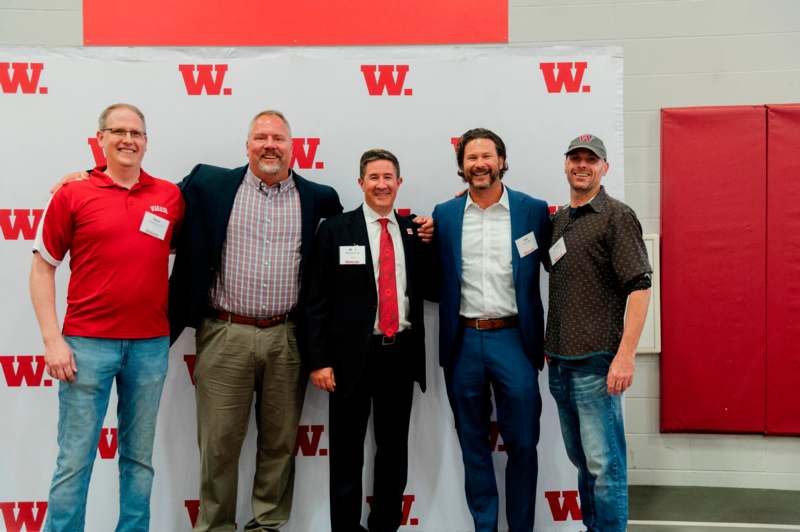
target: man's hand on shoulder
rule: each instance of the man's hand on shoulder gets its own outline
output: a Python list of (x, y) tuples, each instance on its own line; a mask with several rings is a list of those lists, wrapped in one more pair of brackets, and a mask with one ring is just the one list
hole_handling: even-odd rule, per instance
[(336, 386), (334, 374), (332, 367), (327, 367), (311, 371), (310, 378), (313, 385), (324, 391), (333, 392)]
[(49, 375), (57, 380), (64, 381), (73, 382), (78, 369), (71, 349), (61, 335), (45, 343), (45, 364)]
[(413, 220), (414, 223), (419, 225), (417, 232), (418, 236), (422, 242), (429, 243), (432, 241), (434, 232), (434, 223), (432, 217), (422, 216), (416, 216)]
[(48, 191), (52, 194), (54, 193), (65, 184), (70, 182), (75, 181), (87, 180), (89, 176), (88, 172), (84, 171), (77, 171), (65, 175)]

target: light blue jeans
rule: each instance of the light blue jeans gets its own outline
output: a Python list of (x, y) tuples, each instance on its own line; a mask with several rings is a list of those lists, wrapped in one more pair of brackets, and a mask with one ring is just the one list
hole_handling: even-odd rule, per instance
[(589, 532), (626, 532), (628, 514), (627, 465), (623, 418), (620, 395), (613, 396), (607, 393), (606, 375), (576, 370), (554, 360), (549, 364), (549, 387), (557, 405), (562, 433), (568, 457), (578, 470), (578, 484), (583, 522)]
[(59, 382), (58, 457), (49, 495), (45, 532), (74, 532), (84, 530), (88, 487), (112, 385), (116, 379), (118, 399), (118, 432), (120, 511), (116, 532), (148, 531), (150, 517), (149, 500), (154, 473), (151, 461), (157, 414), (168, 363), (169, 337), (126, 340), (68, 336), (64, 338), (73, 351), (78, 369), (74, 382)]

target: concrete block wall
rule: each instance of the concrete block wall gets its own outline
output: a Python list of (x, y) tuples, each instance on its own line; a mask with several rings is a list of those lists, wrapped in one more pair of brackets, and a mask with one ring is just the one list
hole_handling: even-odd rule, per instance
[[(659, 233), (659, 111), (662, 107), (800, 102), (800, 0), (509, 0), (510, 43), (548, 45), (563, 44), (622, 45), (625, 59), (624, 102), (626, 201), (637, 211), (646, 232)], [(659, 355), (639, 355), (635, 384), (625, 397), (631, 483), (654, 485), (696, 485), (800, 490), (800, 438), (788, 438), (730, 435), (662, 434), (658, 433)], [(0, 45), (78, 46), (82, 44), (82, 0), (0, 0)]]

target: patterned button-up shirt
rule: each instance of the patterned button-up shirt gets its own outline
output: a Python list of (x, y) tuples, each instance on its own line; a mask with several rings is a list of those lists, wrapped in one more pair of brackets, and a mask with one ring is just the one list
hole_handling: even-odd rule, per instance
[(622, 202), (608, 196), (602, 186), (599, 193), (587, 204), (577, 208), (563, 207), (554, 215), (551, 247), (564, 237), (567, 252), (551, 267), (549, 286), (549, 307), (544, 351), (550, 356), (561, 358), (584, 358), (599, 354), (614, 355), (618, 349), (624, 326), (624, 316), (628, 294), (633, 290), (649, 288), (651, 270), (642, 236), (641, 226), (633, 210)]
[(229, 220), (226, 239), (222, 252), (221, 267), (210, 293), (212, 307), (250, 317), (264, 317), (287, 313), (294, 308), (298, 301), (301, 236), (301, 208), (299, 194), (292, 174), (286, 179), (273, 186), (267, 186), (248, 169), (236, 195)]

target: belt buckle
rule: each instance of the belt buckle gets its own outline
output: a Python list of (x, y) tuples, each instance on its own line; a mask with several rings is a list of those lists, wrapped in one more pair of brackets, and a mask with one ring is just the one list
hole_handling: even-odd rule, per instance
[(486, 319), (477, 318), (476, 320), (475, 318), (475, 329), (478, 330), (485, 330), (480, 326), (481, 322), (487, 322), (490, 320)]
[(393, 345), (395, 344), (397, 335), (395, 334), (394, 336), (390, 337), (383, 335), (381, 339), (381, 345), (384, 346), (388, 346)]

